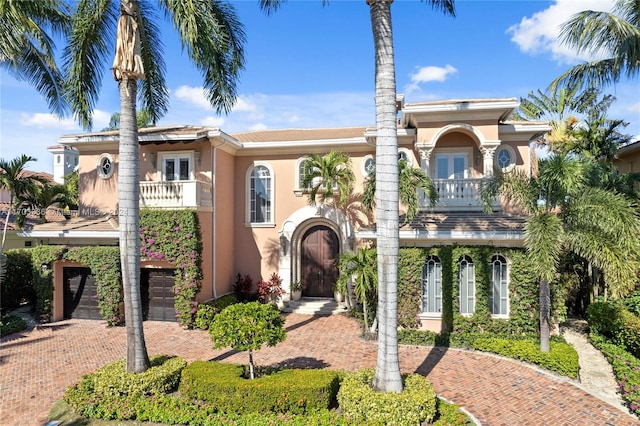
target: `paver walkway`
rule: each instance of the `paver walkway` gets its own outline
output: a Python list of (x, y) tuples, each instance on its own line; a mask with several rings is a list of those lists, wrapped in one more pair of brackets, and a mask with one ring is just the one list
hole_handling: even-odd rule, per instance
[[(401, 365), (404, 371), (416, 371), (426, 375), (434, 383), (437, 393), (469, 410), (482, 424), (511, 426), (526, 425), (640, 425), (640, 421), (590, 394), (570, 380), (546, 373), (517, 362), (486, 354), (453, 349), (400, 346)], [(108, 362), (125, 357), (125, 328), (106, 328), (101, 321), (70, 320), (42, 326), (27, 333), (10, 336), (0, 341), (0, 425), (43, 425), (52, 404), (63, 395), (66, 387), (74, 383), (84, 374), (92, 371)], [(281, 364), (353, 370), (375, 365), (377, 345), (358, 339), (359, 327), (356, 321), (345, 316), (317, 317), (289, 313), (286, 320), (287, 340), (274, 348), (266, 348), (255, 353), (255, 361), (260, 365)], [(147, 322), (144, 327), (149, 354), (176, 354), (189, 360), (210, 359), (247, 363), (247, 354), (225, 350), (213, 350), (208, 332), (183, 330), (175, 323)]]

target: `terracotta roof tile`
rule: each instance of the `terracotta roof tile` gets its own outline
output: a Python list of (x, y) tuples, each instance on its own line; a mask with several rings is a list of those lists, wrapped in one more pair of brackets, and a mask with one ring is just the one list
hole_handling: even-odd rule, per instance
[(266, 130), (238, 133), (230, 135), (240, 142), (266, 142), (316, 140), (335, 139), (360, 138), (364, 136), (365, 130), (369, 127), (348, 127), (344, 128), (307, 129), (294, 129)]

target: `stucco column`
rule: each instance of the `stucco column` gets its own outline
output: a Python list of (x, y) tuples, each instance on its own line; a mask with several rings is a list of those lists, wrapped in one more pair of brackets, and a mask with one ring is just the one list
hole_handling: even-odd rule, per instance
[(430, 157), (432, 153), (434, 148), (433, 146), (428, 146), (430, 147), (419, 147), (418, 150), (421, 160), (421, 167), (428, 176), (430, 176)]
[(494, 156), (497, 146), (481, 146), (480, 149), (483, 154), (483, 173), (484, 177), (488, 177), (493, 176), (494, 172)]

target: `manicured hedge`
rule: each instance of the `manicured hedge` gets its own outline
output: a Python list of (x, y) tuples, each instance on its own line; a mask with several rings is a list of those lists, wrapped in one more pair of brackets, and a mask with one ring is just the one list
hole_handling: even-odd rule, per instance
[(274, 412), (301, 414), (329, 408), (335, 399), (339, 385), (339, 372), (327, 370), (283, 370), (252, 380), (244, 379), (244, 366), (233, 364), (202, 361), (196, 361), (183, 370), (179, 391), (185, 396), (204, 401), (223, 413)]
[(433, 420), (436, 414), (436, 395), (432, 385), (425, 377), (417, 374), (403, 375), (404, 389), (401, 393), (388, 392), (384, 393), (376, 392), (371, 385), (375, 372), (371, 369), (366, 369), (349, 374), (344, 379), (338, 393), (338, 401), (341, 409), (355, 424), (364, 425), (419, 425)]
[(640, 358), (640, 318), (628, 310), (622, 303), (612, 302), (594, 302), (587, 309), (587, 318), (591, 332), (602, 335), (613, 343), (621, 346), (637, 358)]
[(32, 283), (32, 278), (31, 255), (29, 249), (14, 249), (5, 251), (6, 259), (6, 269), (0, 290), (0, 311), (5, 314), (12, 309), (19, 307), (22, 302), (35, 303), (36, 295)]

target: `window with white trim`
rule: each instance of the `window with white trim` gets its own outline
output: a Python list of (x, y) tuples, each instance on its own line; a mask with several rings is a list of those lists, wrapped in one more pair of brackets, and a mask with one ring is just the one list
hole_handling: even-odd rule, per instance
[(369, 176), (371, 173), (375, 173), (375, 157), (372, 155), (366, 155), (363, 159), (361, 165), (361, 170), (362, 174), (365, 178)]
[(435, 256), (429, 256), (424, 264), (422, 274), (422, 312), (432, 314), (440, 314), (442, 311), (442, 266), (439, 258)]
[(496, 165), (504, 171), (508, 171), (512, 169), (515, 165), (516, 158), (516, 154), (514, 150), (511, 146), (505, 145), (501, 145), (497, 150), (495, 156)]
[(273, 175), (270, 167), (266, 164), (256, 163), (249, 171), (247, 175), (248, 201), (247, 199), (248, 213), (248, 222), (253, 224), (260, 223), (272, 223), (273, 219)]
[(491, 284), (492, 284), (489, 301), (491, 314), (498, 316), (507, 316), (509, 308), (508, 290), (508, 265), (506, 259), (500, 255), (494, 255), (491, 260), (492, 279)]
[(453, 153), (437, 153), (435, 156), (435, 179), (464, 179), (468, 178), (468, 172), (469, 164), (468, 160), (469, 156), (466, 152), (455, 152)]
[(193, 152), (168, 152), (160, 154), (161, 160), (161, 176), (163, 181), (182, 181), (193, 180)]
[(474, 313), (475, 307), (475, 270), (473, 260), (468, 256), (466, 255), (461, 257), (458, 264), (459, 268), (458, 291), (458, 298), (459, 312), (464, 315), (470, 315)]
[(303, 184), (305, 172), (305, 163), (309, 160), (305, 157), (297, 159), (296, 174), (296, 180), (295, 184), (297, 189), (302, 191), (310, 189), (310, 185), (307, 185), (307, 187), (303, 187)]

